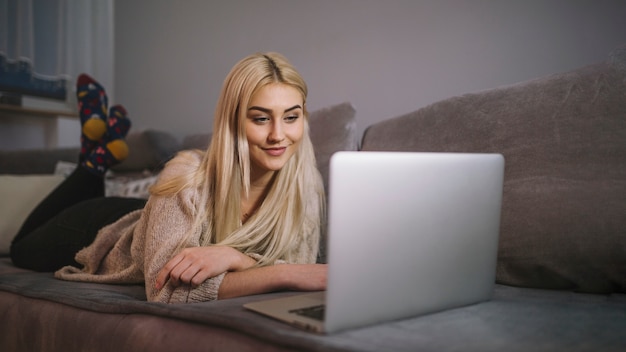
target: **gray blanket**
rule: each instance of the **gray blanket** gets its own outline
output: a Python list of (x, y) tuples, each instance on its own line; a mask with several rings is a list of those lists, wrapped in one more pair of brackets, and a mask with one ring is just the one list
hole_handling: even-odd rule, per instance
[[(626, 294), (604, 295), (579, 294), (570, 292), (526, 289), (497, 285), (492, 301), (466, 307), (325, 336), (305, 332), (245, 310), (242, 306), (245, 302), (295, 294), (288, 292), (211, 302), (174, 305), (146, 302), (143, 286), (127, 286), (77, 283), (57, 280), (49, 273), (35, 273), (14, 268), (7, 257), (0, 261), (0, 290), (40, 300), (50, 301), (89, 311), (118, 314), (141, 314), (168, 319), (176, 319), (199, 324), (204, 327), (222, 328), (278, 346), (300, 350), (348, 351), (450, 351), (455, 350), (506, 351), (553, 351), (557, 350), (586, 351), (595, 350), (612, 351), (623, 350), (626, 346)], [(6, 308), (0, 302), (0, 313)]]

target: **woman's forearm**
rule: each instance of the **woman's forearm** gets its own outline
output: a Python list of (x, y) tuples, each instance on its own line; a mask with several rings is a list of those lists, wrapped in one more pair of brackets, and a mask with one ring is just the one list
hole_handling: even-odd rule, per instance
[(251, 268), (243, 271), (229, 272), (225, 275), (218, 292), (218, 299), (223, 299), (285, 290), (306, 291), (326, 290), (326, 278), (327, 270), (326, 265), (318, 264), (280, 264), (271, 266)]

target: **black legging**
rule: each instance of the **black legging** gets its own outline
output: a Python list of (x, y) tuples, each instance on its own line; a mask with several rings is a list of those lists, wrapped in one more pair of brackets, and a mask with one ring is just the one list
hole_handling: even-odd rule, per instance
[(104, 180), (99, 176), (93, 174), (79, 166), (30, 213), (12, 242), (10, 252), (12, 260), (15, 266), (38, 271), (54, 271), (66, 265), (80, 266), (74, 259), (76, 253), (93, 242), (98, 232), (102, 227), (112, 223), (127, 213), (145, 207), (145, 200), (130, 198), (104, 197)]

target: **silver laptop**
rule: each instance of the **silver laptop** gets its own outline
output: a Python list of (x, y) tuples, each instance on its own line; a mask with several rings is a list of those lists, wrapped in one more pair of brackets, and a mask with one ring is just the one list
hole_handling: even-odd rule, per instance
[(499, 154), (471, 154), (392, 152), (338, 152), (331, 158), (328, 207), (328, 290), (245, 304), (246, 308), (315, 332), (328, 333), (435, 312), (489, 300), (494, 288), (500, 220), (504, 165), (504, 158)]

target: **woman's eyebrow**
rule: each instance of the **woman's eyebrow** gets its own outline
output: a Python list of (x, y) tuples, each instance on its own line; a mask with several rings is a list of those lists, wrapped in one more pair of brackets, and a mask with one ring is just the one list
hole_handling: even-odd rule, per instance
[[(252, 110), (256, 110), (269, 114), (271, 114), (273, 111), (270, 109), (257, 106), (253, 106), (249, 108), (248, 111)], [(289, 112), (293, 110), (300, 109), (302, 108), (301, 105), (294, 105), (294, 106), (289, 108), (284, 111), (284, 113)]]
[(293, 110), (299, 109), (303, 108), (299, 105), (296, 105), (292, 107), (287, 109), (284, 111), (285, 113)]

